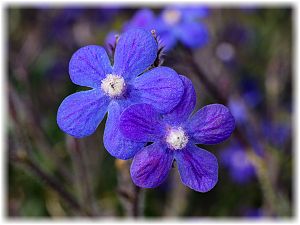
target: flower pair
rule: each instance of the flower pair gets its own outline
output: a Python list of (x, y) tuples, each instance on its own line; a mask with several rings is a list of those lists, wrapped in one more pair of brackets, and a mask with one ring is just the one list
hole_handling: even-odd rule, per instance
[(58, 110), (57, 117), (57, 122), (61, 130), (77, 138), (81, 138), (92, 134), (103, 119), (106, 113), (108, 113), (104, 134), (104, 146), (112, 156), (121, 159), (127, 159), (132, 158), (135, 154), (146, 143), (142, 142), (135, 142), (123, 137), (119, 130), (119, 117), (123, 110), (130, 105), (136, 103), (147, 103), (153, 105), (159, 112), (164, 113), (169, 111), (177, 105), (181, 98), (183, 91), (182, 83), (179, 77), (175, 71), (166, 67), (158, 67), (150, 69), (156, 58), (158, 47), (157, 43), (150, 32), (140, 29), (132, 29), (121, 36), (117, 44), (112, 65), (110, 60), (106, 52), (103, 47), (92, 45), (84, 47), (75, 52), (70, 61), (69, 66), (70, 77), (73, 83), (91, 88), (91, 90), (78, 92), (67, 97), (61, 104)]
[(108, 113), (104, 134), (104, 146), (112, 156), (121, 159), (128, 159), (134, 157), (131, 169), (132, 179), (136, 185), (147, 188), (156, 187), (164, 181), (175, 158), (177, 162), (183, 183), (196, 191), (205, 192), (209, 190), (216, 184), (218, 175), (218, 164), (214, 155), (198, 147), (194, 144), (216, 144), (228, 138), (234, 129), (234, 120), (228, 109), (224, 105), (215, 104), (207, 106), (198, 111), (194, 116), (190, 117), (196, 102), (196, 95), (191, 81), (187, 78), (178, 74), (172, 69), (165, 67), (159, 67), (153, 68), (153, 64), (157, 56), (157, 43), (149, 31), (138, 29), (132, 29), (122, 35), (118, 41), (114, 56), (113, 67), (104, 49), (98, 46), (89, 46), (79, 49), (72, 57), (69, 67), (70, 76), (73, 83), (92, 88), (91, 90), (78, 92), (69, 96), (63, 101), (58, 110), (57, 121), (60, 128), (65, 132), (77, 138), (88, 136), (94, 132), (106, 113)]

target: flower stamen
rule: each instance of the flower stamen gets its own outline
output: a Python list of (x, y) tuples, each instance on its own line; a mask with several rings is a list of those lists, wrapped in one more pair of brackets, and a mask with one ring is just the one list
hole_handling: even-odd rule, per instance
[(111, 97), (120, 97), (123, 93), (125, 89), (125, 82), (122, 76), (112, 74), (108, 74), (105, 79), (104, 78), (101, 82), (101, 88), (104, 92), (107, 95)]
[(187, 145), (188, 141), (188, 137), (182, 128), (178, 127), (180, 128), (174, 128), (170, 129), (167, 135), (166, 140), (167, 143), (171, 149), (177, 150), (182, 149)]

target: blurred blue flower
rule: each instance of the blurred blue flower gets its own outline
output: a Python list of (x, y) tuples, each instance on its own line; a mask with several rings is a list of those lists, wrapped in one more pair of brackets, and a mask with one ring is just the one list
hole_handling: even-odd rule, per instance
[(207, 105), (191, 116), (196, 103), (196, 94), (192, 83), (188, 78), (181, 76), (182, 81), (184, 85), (184, 93), (180, 102), (170, 113), (164, 114), (160, 113), (148, 104), (138, 104), (132, 105), (125, 109), (121, 116), (120, 123), (120, 129), (123, 135), (132, 141), (143, 142), (149, 142), (153, 143), (143, 148), (134, 156), (130, 170), (131, 176), (133, 181), (137, 186), (145, 188), (153, 188), (159, 186), (166, 179), (171, 168), (174, 160), (176, 160), (182, 182), (187, 186), (192, 189), (199, 192), (206, 192), (212, 189), (216, 185), (218, 178), (218, 163), (216, 157), (209, 152), (196, 146), (196, 144), (217, 144), (229, 138), (234, 129), (235, 125), (234, 119), (227, 107), (219, 104), (215, 104)]
[(156, 22), (156, 18), (152, 10), (145, 8), (146, 9), (141, 9), (137, 11), (131, 19), (131, 20), (124, 24), (123, 29), (125, 31), (129, 29), (136, 28), (142, 28), (151, 31), (152, 29), (156, 29), (157, 25)]
[(253, 126), (250, 122), (247, 108), (245, 104), (242, 99), (231, 97), (228, 102), (228, 106), (238, 125), (243, 129), (244, 133), (249, 141), (249, 143), (251, 143), (254, 150), (257, 155), (262, 156), (264, 155), (264, 150), (262, 145), (258, 139), (257, 138), (256, 133)]
[(273, 122), (273, 124), (270, 120), (266, 119), (262, 122), (262, 130), (264, 135), (269, 142), (280, 149), (284, 148), (285, 144), (286, 144), (291, 133), (291, 128), (289, 124), (280, 122)]
[(249, 160), (245, 151), (239, 144), (231, 144), (231, 145), (223, 150), (220, 154), (221, 158), (221, 162), (224, 166), (228, 168), (230, 176), (234, 182), (238, 183), (239, 184), (244, 184), (249, 182), (255, 175), (255, 169), (252, 164), (250, 160)]
[(54, 18), (51, 18), (51, 15), (52, 9), (45, 9), (41, 12), (43, 12), (43, 16), (48, 14), (49, 12), (48, 18), (50, 18), (47, 33), (49, 40), (55, 40), (55, 43), (58, 43), (65, 47), (69, 48), (69, 49), (73, 48), (75, 44), (74, 43), (73, 30), (73, 26), (76, 22), (84, 13), (84, 9), (79, 7), (77, 8), (73, 7), (75, 8), (67, 8), (60, 10), (57, 11), (57, 13)]
[(243, 124), (247, 122), (248, 118), (248, 114), (246, 106), (241, 101), (240, 99), (236, 99), (232, 97), (233, 98), (229, 98), (228, 105), (229, 108), (231, 112), (234, 117), (237, 124)]
[(156, 27), (158, 35), (161, 37), (162, 43), (168, 51), (175, 46), (176, 42), (179, 41), (187, 47), (192, 48), (198, 48), (204, 46), (208, 41), (209, 35), (207, 27), (202, 23), (198, 20), (208, 15), (208, 8), (199, 6), (191, 6), (187, 7), (179, 6), (171, 6), (163, 10), (156, 21), (157, 27)]
[(246, 27), (239, 24), (234, 24), (236, 23), (226, 26), (221, 36), (221, 39), (222, 41), (230, 43), (236, 46), (238, 46), (242, 44), (246, 44), (249, 40), (251, 35), (250, 30)]
[(67, 64), (60, 60), (56, 62), (48, 68), (46, 69), (45, 74), (46, 79), (48, 79), (50, 81), (56, 81), (61, 79), (64, 78), (64, 74), (65, 75), (68, 68)]
[(143, 28), (149, 30), (156, 30), (157, 35), (159, 40), (164, 47), (166, 51), (167, 51), (174, 47), (178, 40), (182, 42), (186, 46), (190, 48), (196, 48), (202, 46), (208, 42), (208, 31), (206, 26), (198, 20), (207, 16), (209, 12), (208, 8), (204, 7), (196, 6), (182, 7), (184, 6), (172, 6), (165, 8), (157, 18), (151, 9), (142, 9), (136, 12), (132, 19), (124, 25), (123, 29), (127, 30), (131, 28)]
[(248, 77), (244, 77), (241, 81), (240, 84), (240, 88), (242, 93), (242, 97), (244, 98), (247, 103), (247, 105), (251, 107), (252, 108), (254, 108), (259, 105), (262, 101), (262, 94), (259, 87), (259, 82), (256, 80), (252, 78)]
[(79, 49), (72, 57), (69, 64), (69, 71), (72, 82), (79, 85), (92, 88), (86, 91), (80, 91), (65, 98), (59, 107), (57, 115), (57, 122), (61, 130), (72, 136), (79, 138), (91, 135), (96, 129), (105, 116), (106, 112), (108, 113), (104, 134), (104, 145), (111, 155), (117, 158), (126, 159), (133, 157), (134, 154), (144, 146), (145, 142), (134, 142), (123, 137), (119, 130), (119, 119), (120, 115), (125, 108), (134, 103), (147, 103), (153, 105), (159, 112), (164, 113), (168, 112), (174, 108), (180, 100), (183, 93), (183, 86), (179, 75), (172, 69), (165, 67), (150, 68), (157, 56), (158, 45), (150, 32), (142, 29), (132, 29), (121, 35), (116, 47), (114, 58), (114, 64), (112, 65), (104, 48), (100, 46), (90, 45)]

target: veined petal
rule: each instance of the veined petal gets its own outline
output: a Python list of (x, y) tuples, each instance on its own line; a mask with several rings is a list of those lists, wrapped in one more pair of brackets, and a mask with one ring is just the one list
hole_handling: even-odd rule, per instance
[(144, 188), (153, 188), (159, 186), (166, 178), (172, 166), (173, 158), (173, 153), (167, 149), (167, 147), (163, 145), (159, 142), (157, 142), (145, 147), (139, 152), (135, 155), (130, 169), (131, 176), (134, 183), (138, 186)]
[(158, 67), (151, 70), (136, 78), (133, 83), (134, 89), (135, 89), (133, 95), (138, 96), (141, 102), (145, 103), (150, 104), (156, 108), (160, 113), (166, 113), (170, 111), (178, 104), (181, 99), (184, 90), (182, 82), (178, 74), (173, 70), (167, 67)]
[(74, 53), (70, 61), (69, 66), (69, 72), (72, 82), (79, 85), (84, 86), (95, 88), (99, 88), (101, 84), (101, 79), (105, 78), (106, 74), (110, 74), (112, 71), (111, 65), (105, 49), (100, 46), (93, 45), (89, 45), (81, 48)]
[(125, 109), (121, 115), (120, 122), (120, 130), (123, 135), (128, 138), (135, 141), (139, 141), (148, 142), (157, 140), (163, 133), (163, 128), (161, 122), (160, 114), (149, 104), (134, 104)]
[(203, 24), (192, 22), (194, 23), (184, 23), (177, 27), (177, 35), (181, 42), (188, 47), (193, 48), (197, 48), (201, 47), (206, 44), (207, 44), (209, 35), (208, 31), (205, 25)]
[(114, 63), (113, 72), (118, 75), (122, 76), (126, 79), (130, 79), (135, 77), (144, 72), (147, 68), (153, 64), (157, 56), (158, 47), (156, 42), (150, 31), (148, 31), (141, 29), (132, 29), (122, 34), (117, 44), (114, 59)]
[(180, 75), (184, 88), (184, 92), (179, 103), (177, 105), (171, 112), (165, 115), (164, 114), (164, 119), (173, 123), (180, 123), (187, 120), (194, 109), (196, 102), (196, 93), (191, 80), (184, 76)]
[(194, 190), (200, 192), (206, 192), (212, 189), (216, 184), (218, 180), (218, 163), (216, 158), (214, 155), (207, 151), (197, 147), (193, 144), (189, 144), (184, 150), (175, 151), (174, 156), (178, 165), (178, 167), (181, 179), (184, 184)]
[(219, 104), (211, 104), (204, 107), (192, 116), (188, 123), (188, 128), (189, 132), (192, 136), (196, 143), (203, 144), (216, 144), (221, 142), (229, 138), (235, 127), (235, 122), (234, 118), (230, 112), (228, 108), (223, 105)]
[(107, 109), (109, 102), (108, 98), (102, 94), (102, 92), (95, 89), (93, 90), (78, 92), (67, 97), (63, 101), (59, 107), (57, 115), (57, 123), (61, 130), (72, 136), (79, 138), (87, 136), (92, 134), (96, 129), (102, 120), (107, 111)]
[(108, 115), (104, 132), (104, 145), (108, 152), (113, 156), (117, 158), (125, 160), (133, 157), (137, 151), (139, 151), (145, 144), (145, 142), (137, 142), (130, 140), (123, 136), (119, 129), (120, 117), (121, 113), (124, 108), (121, 106), (115, 101), (109, 105), (108, 114)]

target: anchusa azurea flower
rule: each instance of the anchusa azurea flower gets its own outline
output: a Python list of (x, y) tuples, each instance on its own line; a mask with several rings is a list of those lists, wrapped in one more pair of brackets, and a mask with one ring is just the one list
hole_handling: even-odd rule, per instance
[(170, 49), (179, 41), (186, 47), (193, 48), (197, 48), (201, 47), (207, 43), (209, 37), (208, 30), (205, 24), (199, 22), (198, 20), (208, 15), (208, 10), (206, 7), (194, 6), (182, 7), (184, 6), (171, 6), (163, 10), (156, 21), (157, 25), (157, 31), (160, 36), (163, 43), (166, 47), (166, 51)]
[(149, 104), (135, 104), (125, 109), (120, 118), (120, 129), (123, 135), (132, 141), (141, 142), (147, 142), (151, 144), (143, 148), (134, 156), (130, 171), (134, 183), (138, 186), (146, 188), (152, 188), (161, 184), (166, 178), (175, 158), (177, 163), (182, 182), (187, 186), (199, 192), (206, 192), (212, 189), (218, 181), (218, 165), (216, 157), (207, 151), (196, 146), (196, 144), (217, 144), (227, 139), (233, 131), (235, 126), (235, 121), (228, 108), (220, 104), (213, 104), (205, 106), (193, 115), (190, 115), (194, 109), (196, 101), (196, 93), (190, 80), (184, 76), (180, 76), (184, 85), (184, 92), (180, 102), (171, 112), (163, 114), (159, 112)]
[(157, 110), (162, 113), (168, 112), (174, 108), (180, 100), (183, 93), (183, 84), (178, 74), (172, 69), (165, 67), (159, 67), (150, 69), (156, 58), (158, 48), (157, 43), (149, 31), (141, 29), (132, 29), (120, 36), (115, 51), (113, 65), (103, 47), (92, 45), (84, 47), (75, 52), (70, 61), (69, 68), (70, 77), (73, 83), (91, 88), (91, 90), (78, 92), (67, 97), (61, 104), (58, 110), (57, 117), (57, 122), (60, 128), (68, 134), (77, 138), (81, 138), (92, 134), (96, 129), (105, 116), (106, 112), (108, 113), (104, 134), (104, 145), (111, 155), (117, 158), (124, 159), (131, 158), (140, 149), (144, 146), (145, 142), (135, 142), (123, 137), (119, 130), (119, 119), (120, 115), (125, 108), (134, 103), (146, 103), (151, 105)]
[(235, 182), (239, 184), (245, 184), (255, 177), (256, 173), (255, 174), (255, 169), (253, 165), (247, 155), (245, 150), (240, 144), (236, 143), (233, 143), (226, 148), (222, 150), (220, 155), (221, 157), (221, 162), (224, 166), (228, 168), (231, 179)]
[(159, 40), (166, 51), (171, 50), (175, 45), (178, 40), (187, 47), (192, 48), (196, 48), (201, 47), (208, 42), (208, 31), (206, 26), (198, 20), (208, 15), (208, 8), (204, 7), (194, 6), (190, 6), (186, 7), (182, 6), (171, 6), (162, 10), (161, 14), (157, 16), (149, 9), (142, 9), (136, 12), (130, 21), (124, 25), (123, 29), (126, 30), (133, 28), (141, 28), (149, 30), (156, 30)]

